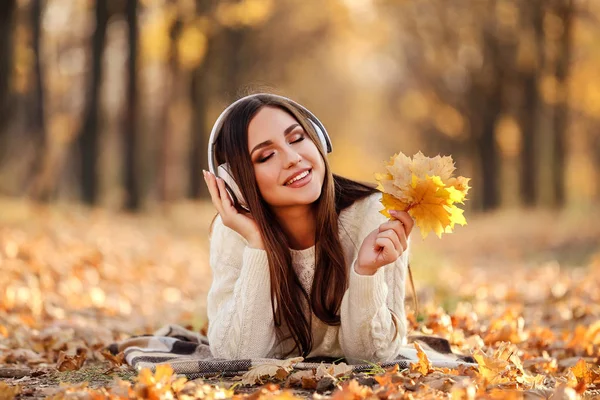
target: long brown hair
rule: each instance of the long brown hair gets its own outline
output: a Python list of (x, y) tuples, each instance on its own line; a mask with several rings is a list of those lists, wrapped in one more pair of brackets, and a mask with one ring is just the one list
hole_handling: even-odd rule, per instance
[[(321, 147), (318, 137), (305, 112), (289, 102), (274, 96), (258, 95), (241, 102), (230, 110), (224, 121), (216, 145), (216, 156), (219, 164), (227, 162), (254, 219), (257, 223), (265, 247), (270, 270), (272, 311), (279, 339), (284, 341), (283, 326), (287, 327), (295, 345), (294, 349), (304, 356), (308, 355), (312, 348), (311, 319), (304, 307), (308, 306), (320, 320), (329, 325), (340, 325), (339, 311), (348, 280), (348, 267), (345, 262), (342, 246), (338, 234), (338, 217), (340, 212), (358, 200), (377, 192), (374, 187), (332, 174), (325, 152)], [(269, 205), (265, 201), (259, 192), (254, 173), (254, 169), (248, 150), (248, 127), (253, 117), (265, 106), (279, 108), (294, 117), (317, 147), (324, 161), (325, 173), (321, 195), (314, 204), (317, 218), (315, 237), (315, 271), (310, 295), (304, 290), (292, 266), (292, 258), (288, 244), (288, 240)]]

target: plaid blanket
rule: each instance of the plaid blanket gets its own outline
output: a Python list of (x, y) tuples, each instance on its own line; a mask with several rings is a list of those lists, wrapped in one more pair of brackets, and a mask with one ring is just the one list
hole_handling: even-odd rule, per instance
[[(109, 346), (108, 350), (113, 354), (124, 352), (126, 362), (137, 369), (149, 368), (153, 371), (158, 364), (170, 364), (176, 374), (184, 375), (190, 379), (203, 378), (214, 376), (221, 376), (228, 377), (240, 375), (258, 365), (274, 363), (272, 359), (248, 359), (230, 360), (214, 358), (211, 353), (207, 337), (177, 325), (167, 325), (157, 331), (151, 336), (137, 336)], [(419, 343), (434, 367), (456, 368), (459, 364), (474, 365), (475, 361), (472, 357), (458, 355), (452, 352), (448, 341), (441, 338), (429, 336), (411, 336), (408, 341)], [(394, 361), (379, 363), (382, 367), (390, 367), (398, 364), (400, 369), (407, 368), (418, 359), (416, 350), (413, 345), (409, 345), (400, 352)], [(317, 368), (321, 363), (345, 362), (345, 360), (326, 357), (320, 357), (303, 360), (293, 367), (298, 370), (305, 370)], [(372, 369), (372, 364), (351, 364), (354, 372), (358, 372)]]

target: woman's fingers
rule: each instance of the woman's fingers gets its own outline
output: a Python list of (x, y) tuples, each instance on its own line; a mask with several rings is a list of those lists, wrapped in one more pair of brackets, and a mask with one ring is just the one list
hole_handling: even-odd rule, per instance
[(219, 191), (219, 196), (224, 209), (224, 210), (228, 210), (233, 207), (233, 204), (229, 195), (226, 188), (225, 183), (221, 178), (217, 178), (217, 184)]
[(229, 212), (234, 207), (232, 202), (226, 189), (225, 183), (222, 179), (217, 177), (213, 174), (205, 171), (204, 173), (205, 181), (206, 181), (213, 204), (217, 210), (217, 211), (223, 218), (223, 214)]
[(408, 213), (409, 212), (403, 211), (391, 210), (389, 214), (397, 220), (401, 222), (404, 227), (405, 232), (408, 237), (414, 226), (415, 221), (414, 220)]
[(211, 172), (204, 171), (204, 176), (211, 198), (211, 200), (217, 211), (220, 215), (222, 213), (220, 196), (219, 195), (219, 190), (217, 185), (216, 178)]
[(375, 245), (381, 248), (380, 256), (386, 264), (395, 261), (399, 257), (399, 253), (395, 249), (393, 241), (387, 237), (378, 237), (375, 241)]
[(380, 225), (379, 232), (383, 232), (389, 230), (393, 230), (396, 234), (399, 240), (403, 245), (404, 250), (408, 247), (406, 246), (407, 240), (407, 230), (402, 221), (398, 220), (390, 220)]
[(401, 241), (396, 232), (392, 229), (389, 229), (382, 232), (379, 232), (377, 237), (380, 238), (388, 238), (391, 240), (396, 251), (400, 252), (399, 253), (404, 251)]

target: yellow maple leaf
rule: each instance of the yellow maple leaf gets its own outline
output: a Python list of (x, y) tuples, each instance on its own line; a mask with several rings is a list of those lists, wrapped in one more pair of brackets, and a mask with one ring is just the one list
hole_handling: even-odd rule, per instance
[(443, 187), (443, 183), (434, 177), (428, 177), (424, 180), (421, 180), (413, 186), (413, 190), (412, 194), (413, 202), (410, 207), (409, 213), (415, 220), (416, 224), (421, 230), (424, 239), (431, 230), (439, 236), (440, 236), (451, 223), (450, 212), (446, 207), (448, 200), (447, 193), (442, 193), (437, 190), (441, 187)]
[(471, 187), (467, 184), (470, 180), (470, 178), (466, 178), (461, 176), (457, 177), (454, 177), (449, 179), (447, 183), (448, 185), (453, 187), (457, 190), (462, 192), (466, 195)]
[(441, 238), (442, 233), (451, 233), (456, 224), (465, 225), (466, 221), (463, 210), (457, 207), (456, 203), (463, 204), (469, 189), (469, 178), (459, 177), (452, 177), (455, 167), (450, 156), (429, 158), (418, 152), (412, 159), (401, 153), (394, 155), (386, 165), (387, 172), (375, 174), (375, 178), (378, 183), (377, 188), (383, 193), (381, 202), (385, 208), (380, 212), (385, 216), (391, 218), (389, 211), (394, 210), (406, 211), (415, 219), (416, 225), (420, 228), (423, 239), (432, 231)]
[(389, 210), (398, 210), (403, 211), (408, 208), (408, 204), (401, 201), (390, 194), (386, 193), (383, 193), (381, 203), (384, 205), (385, 209), (379, 212), (388, 218), (392, 218), (390, 214), (389, 215)]
[(375, 174), (375, 177), (378, 182), (378, 184), (377, 189), (384, 192), (387, 185), (385, 187), (383, 182), (390, 183), (387, 181), (393, 181), (393, 177), (391, 174), (387, 173), (379, 173)]
[(481, 377), (487, 380), (489, 384), (498, 384), (508, 382), (511, 380), (505, 374), (509, 365), (509, 361), (488, 356), (482, 351), (479, 348), (473, 355), (478, 364), (479, 374)]

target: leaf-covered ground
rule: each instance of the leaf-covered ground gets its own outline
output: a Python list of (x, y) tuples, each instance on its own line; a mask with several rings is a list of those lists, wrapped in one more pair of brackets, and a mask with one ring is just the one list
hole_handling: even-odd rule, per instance
[(593, 398), (600, 394), (600, 215), (590, 210), (564, 213), (511, 211), (471, 217), (467, 214), (468, 225), (441, 239), (413, 237), (411, 261), (419, 302), (418, 314), (414, 312), (411, 299), (406, 300), (413, 331), (447, 337), (457, 352), (475, 355), (480, 367), (454, 370), (432, 369), (425, 358), (408, 370), (384, 370), (375, 365), (370, 372), (351, 376), (343, 370), (290, 371), (251, 387), (216, 377), (207, 381), (185, 382), (164, 368), (154, 374), (129, 370), (116, 359), (108, 360), (100, 353), (104, 345), (134, 334), (147, 333), (167, 323), (177, 323), (201, 330), (205, 323), (205, 300), (211, 279), (207, 261), (207, 229), (213, 210), (203, 205), (180, 205), (153, 215), (133, 216), (72, 206), (44, 207), (4, 199), (0, 201), (0, 399), (53, 397), (102, 398), (222, 398), (235, 396), (256, 398), (305, 396), (343, 398), (442, 398), (463, 399), (486, 398)]

